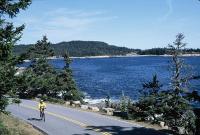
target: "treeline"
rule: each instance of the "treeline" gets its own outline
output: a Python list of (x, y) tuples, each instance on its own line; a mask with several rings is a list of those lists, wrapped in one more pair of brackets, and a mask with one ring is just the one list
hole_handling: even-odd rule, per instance
[[(155, 48), (142, 50), (140, 49), (131, 49), (124, 47), (119, 47), (112, 45), (110, 45), (104, 42), (96, 41), (72, 41), (68, 42), (62, 42), (55, 44), (50, 44), (50, 47), (54, 50), (55, 56), (62, 56), (63, 53), (67, 51), (68, 53), (69, 51), (69, 55), (75, 57), (94, 56), (98, 56), (109, 55), (107, 56), (120, 55), (134, 54), (141, 55), (169, 55), (171, 51), (169, 48)], [(34, 45), (31, 44), (29, 45), (17, 45), (15, 46), (13, 51), (15, 55), (19, 55), (24, 53), (30, 48)], [(198, 48), (199, 49), (185, 48), (187, 49), (183, 49), (183, 53), (186, 54), (200, 54), (200, 49)]]
[[(112, 45), (110, 45), (104, 42), (96, 41), (72, 41), (68, 42), (62, 42), (55, 44), (51, 44), (50, 46), (54, 51), (56, 56), (62, 56), (63, 53), (67, 51), (68, 52), (70, 56), (78, 57), (89, 56), (98, 56), (107, 55), (111, 56), (116, 55), (125, 55), (130, 53), (137, 52), (137, 50), (124, 47), (119, 47)], [(33, 46), (34, 45), (16, 45), (13, 50), (14, 54), (19, 55), (26, 52), (29, 48)]]
[[(150, 49), (142, 50), (137, 51), (137, 54), (142, 55), (171, 55), (171, 50), (168, 48), (154, 48)], [(189, 48), (184, 48), (186, 49), (182, 49), (182, 53), (185, 54), (200, 54), (200, 49), (199, 48), (195, 49)]]

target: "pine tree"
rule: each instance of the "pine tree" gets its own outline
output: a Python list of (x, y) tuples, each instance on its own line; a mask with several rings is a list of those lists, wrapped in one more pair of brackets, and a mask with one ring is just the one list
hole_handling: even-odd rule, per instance
[(20, 12), (20, 9), (24, 10), (25, 9), (31, 4), (31, 0), (20, 0), (16, 1), (12, 0), (1, 0), (0, 3), (0, 112), (4, 112), (5, 108), (7, 104), (7, 100), (4, 96), (15, 89), (13, 84), (15, 77), (14, 75), (16, 71), (15, 67), (16, 61), (15, 63), (15, 58), (12, 54), (12, 51), (13, 47), (17, 41), (21, 38), (21, 33), (24, 28), (24, 25), (18, 27), (14, 27), (13, 23), (7, 22), (6, 19), (8, 17), (12, 19), (13, 18)]
[(82, 94), (77, 88), (75, 81), (73, 80), (72, 71), (69, 66), (70, 62), (71, 64), (71, 58), (70, 60), (69, 55), (67, 52), (62, 56), (64, 57), (65, 65), (63, 69), (59, 74), (57, 79), (58, 85), (61, 88), (62, 92), (61, 92), (64, 99), (65, 100), (80, 100), (82, 101), (83, 96)]
[(141, 96), (139, 101), (136, 105), (143, 111), (140, 112), (140, 116), (145, 117), (145, 119), (149, 119), (149, 121), (156, 122), (160, 119), (155, 116), (159, 114), (162, 114), (162, 110), (160, 104), (160, 92), (162, 85), (159, 81), (157, 77), (157, 75), (154, 75), (151, 81), (144, 83), (143, 84), (142, 96)]
[(176, 36), (176, 40), (174, 41), (172, 45), (169, 45), (169, 49), (171, 50), (172, 59), (171, 68), (172, 73), (171, 80), (171, 87), (165, 95), (165, 97), (163, 100), (164, 109), (164, 113), (163, 118), (167, 125), (176, 130), (181, 127), (185, 129), (185, 134), (188, 134), (194, 132), (195, 128), (195, 119), (196, 119), (189, 102), (186, 98), (182, 97), (186, 94), (188, 87), (187, 89), (188, 76), (185, 76), (185, 71), (186, 71), (184, 62), (181, 58), (181, 55), (183, 50), (187, 43), (183, 43), (184, 35), (180, 33)]
[(33, 98), (37, 96), (38, 94), (56, 97), (58, 94), (59, 93), (55, 92), (56, 88), (56, 85), (54, 84), (56, 80), (56, 71), (49, 63), (47, 59), (47, 57), (53, 54), (54, 53), (52, 49), (50, 47), (50, 43), (45, 35), (42, 39), (37, 41), (37, 42), (26, 54), (26, 58), (30, 58), (31, 60), (31, 65), (26, 69), (24, 73), (19, 76), (18, 77), (18, 81), (19, 91), (20, 97)]
[(27, 59), (33, 59), (43, 57), (49, 57), (54, 55), (54, 51), (50, 46), (51, 44), (48, 40), (47, 36), (42, 36), (44, 37), (40, 40), (38, 40), (36, 44), (28, 50), (29, 51), (25, 54)]

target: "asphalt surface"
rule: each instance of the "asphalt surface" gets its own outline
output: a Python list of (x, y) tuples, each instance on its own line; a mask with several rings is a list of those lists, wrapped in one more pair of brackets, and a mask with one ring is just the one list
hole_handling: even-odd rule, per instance
[(43, 131), (49, 135), (164, 135), (163, 133), (156, 131), (152, 129), (143, 128), (143, 127), (137, 124), (133, 124), (125, 121), (115, 119), (108, 116), (104, 116), (99, 114), (90, 112), (82, 111), (57, 105), (47, 104), (47, 109), (45, 110), (46, 120), (45, 122), (40, 120), (39, 116), (39, 112), (37, 108), (38, 104), (38, 102), (27, 100), (22, 100), (22, 102), (20, 105), (12, 104), (7, 107), (7, 110), (11, 112), (12, 115), (16, 117), (24, 120), (30, 123), (36, 127)]

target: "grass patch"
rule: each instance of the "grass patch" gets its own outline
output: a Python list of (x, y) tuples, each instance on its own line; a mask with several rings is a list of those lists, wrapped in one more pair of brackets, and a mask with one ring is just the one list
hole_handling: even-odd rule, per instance
[(13, 117), (9, 115), (6, 115), (1, 113), (0, 116), (0, 135), (43, 135), (43, 134), (34, 128), (33, 127), (32, 125), (28, 124), (25, 122)]

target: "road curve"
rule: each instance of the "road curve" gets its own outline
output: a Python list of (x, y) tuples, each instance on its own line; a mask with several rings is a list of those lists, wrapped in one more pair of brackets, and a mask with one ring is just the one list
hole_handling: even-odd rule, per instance
[(39, 113), (37, 107), (37, 102), (29, 100), (22, 100), (22, 102), (20, 105), (12, 104), (7, 107), (7, 110), (13, 115), (18, 118), (22, 119), (30, 123), (36, 127), (40, 129), (49, 135), (163, 135), (165, 134), (151, 129), (143, 128), (141, 125), (129, 123), (125, 121), (119, 120), (106, 116), (90, 112), (82, 111), (57, 105), (47, 104), (47, 108), (45, 112), (46, 116), (46, 121), (44, 122), (40, 120), (39, 119)]

